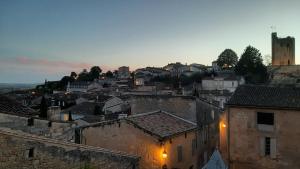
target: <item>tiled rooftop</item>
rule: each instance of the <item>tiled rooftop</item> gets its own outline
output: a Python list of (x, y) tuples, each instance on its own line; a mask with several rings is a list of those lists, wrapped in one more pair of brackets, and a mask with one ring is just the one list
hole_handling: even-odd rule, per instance
[(265, 86), (243, 85), (238, 87), (233, 95), (227, 104), (229, 105), (246, 106), (266, 107), (273, 108), (283, 108), (300, 109), (300, 88), (275, 87), (267, 86), (266, 86)]
[(84, 102), (79, 104), (78, 104), (68, 108), (63, 111), (63, 113), (68, 113), (70, 111), (74, 114), (79, 114), (90, 115), (94, 115), (95, 107), (98, 106), (99, 106), (99, 110), (101, 110), (101, 112), (104, 105), (104, 103), (88, 102)]
[(3, 95), (0, 95), (0, 113), (15, 114), (15, 115), (26, 116), (33, 116), (39, 114), (39, 113), (30, 108), (24, 106), (20, 103), (15, 100)]
[(142, 129), (163, 139), (180, 133), (189, 131), (194, 129), (198, 126), (194, 123), (187, 120), (181, 118), (175, 115), (162, 111), (157, 111), (155, 112), (146, 113), (130, 116), (127, 120), (129, 121), (138, 127)]

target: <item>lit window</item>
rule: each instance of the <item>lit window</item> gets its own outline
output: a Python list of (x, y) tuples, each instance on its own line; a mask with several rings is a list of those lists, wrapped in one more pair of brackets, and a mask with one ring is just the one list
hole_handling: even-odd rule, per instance
[(70, 120), (69, 119), (69, 115), (68, 114), (64, 114), (63, 116), (63, 120), (66, 121)]

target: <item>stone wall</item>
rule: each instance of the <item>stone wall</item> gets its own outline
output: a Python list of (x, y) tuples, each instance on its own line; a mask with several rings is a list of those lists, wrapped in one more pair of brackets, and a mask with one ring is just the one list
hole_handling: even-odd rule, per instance
[(196, 102), (194, 97), (186, 96), (157, 96), (145, 95), (141, 96), (137, 95), (133, 95), (129, 97), (127, 101), (129, 102), (131, 106), (131, 110), (132, 114), (135, 114), (149, 112), (159, 110), (163, 110), (167, 112), (172, 113), (178, 116), (193, 122), (196, 122)]
[(210, 103), (200, 99), (196, 99), (197, 107), (197, 114), (198, 134), (199, 156), (198, 161), (200, 166), (202, 166), (207, 163), (215, 148), (218, 147), (219, 137), (219, 122), (220, 116), (223, 111), (222, 109)]
[(268, 72), (270, 76), (270, 83), (271, 85), (282, 86), (291, 86), (300, 87), (300, 65), (291, 65), (289, 66), (272, 66), (268, 67)]
[[(148, 132), (142, 130), (130, 123), (125, 120), (110, 122), (106, 124), (102, 123), (82, 128), (82, 144), (101, 147), (118, 151), (121, 151), (141, 157), (139, 165), (141, 169), (161, 169), (165, 163), (169, 169), (175, 168), (179, 169), (187, 169), (193, 166), (193, 168), (197, 168), (197, 149), (193, 155), (192, 152), (192, 140), (196, 140), (196, 131), (192, 131), (175, 136), (170, 139), (166, 140), (161, 140), (157, 137)], [(183, 160), (180, 162), (178, 162), (177, 151), (177, 146), (182, 145), (183, 156), (182, 154)], [(167, 152), (167, 158), (165, 159), (162, 158), (162, 154), (164, 150)]]
[(278, 38), (277, 35), (277, 33), (272, 33), (272, 65), (294, 65), (295, 63), (295, 39), (291, 37), (282, 38)]
[(75, 124), (73, 123), (68, 122), (50, 121), (45, 119), (41, 119), (36, 117), (33, 117), (33, 125), (28, 125), (28, 119), (31, 119), (31, 117), (20, 116), (11, 114), (1, 113), (0, 114), (0, 127), (9, 128), (15, 130), (19, 130), (24, 132), (42, 136), (46, 136), (46, 137), (59, 139), (67, 141), (74, 141), (74, 130)]
[[(229, 119), (229, 128), (230, 140), (228, 140), (229, 146), (230, 166), (236, 169), (250, 168), (261, 169), (276, 169), (280, 168), (299, 169), (300, 165), (299, 156), (300, 158), (300, 146), (299, 142), (300, 138), (300, 112), (292, 110), (278, 110), (266, 109), (244, 108), (230, 108)], [(274, 113), (274, 127), (273, 131), (262, 131), (257, 124), (256, 113), (258, 112), (269, 112)], [(266, 157), (262, 151), (261, 139), (266, 137), (269, 137), (276, 140), (273, 150), (274, 154)]]
[(114, 152), (94, 147), (90, 147), (77, 144), (68, 143), (45, 138), (22, 133), (18, 133), (14, 131), (8, 131), (0, 128), (0, 169), (71, 169), (120, 169), (138, 169), (138, 157), (126, 155), (118, 152)]

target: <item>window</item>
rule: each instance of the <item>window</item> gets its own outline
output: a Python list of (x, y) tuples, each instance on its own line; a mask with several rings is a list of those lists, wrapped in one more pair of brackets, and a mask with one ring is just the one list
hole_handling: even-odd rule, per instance
[(80, 144), (81, 142), (81, 132), (80, 128), (76, 128), (75, 131), (75, 143)]
[(270, 137), (266, 137), (265, 140), (265, 156), (266, 156), (270, 155), (271, 151), (271, 141)]
[(34, 148), (29, 148), (31, 149), (27, 149), (25, 153), (25, 156), (27, 159), (35, 157), (34, 156)]
[(266, 137), (261, 137), (260, 141), (261, 141), (260, 145), (261, 149), (260, 151), (261, 156), (268, 157), (273, 158), (271, 159), (275, 159), (276, 157), (276, 138)]
[(28, 127), (29, 126), (33, 126), (34, 124), (34, 119), (33, 118), (29, 118), (27, 122)]
[(178, 162), (181, 162), (183, 160), (182, 149), (183, 149), (181, 145), (179, 146), (177, 146), (177, 152)]
[(258, 112), (257, 115), (257, 124), (272, 125), (274, 125), (274, 113), (268, 113)]

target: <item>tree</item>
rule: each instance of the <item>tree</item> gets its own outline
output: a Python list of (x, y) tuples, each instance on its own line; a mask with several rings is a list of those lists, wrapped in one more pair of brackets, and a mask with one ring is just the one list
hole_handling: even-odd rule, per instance
[(77, 75), (76, 72), (71, 72), (70, 77), (73, 77), (71, 78), (76, 79)]
[(47, 113), (48, 107), (45, 97), (43, 96), (41, 100), (40, 107), (40, 112), (39, 117), (43, 118), (47, 118)]
[(64, 76), (60, 81), (59, 85), (60, 83), (60, 88), (63, 89), (66, 87), (69, 82), (74, 82), (74, 78), (68, 76)]
[(114, 70), (114, 71), (113, 73), (116, 78), (118, 75), (118, 70)]
[(237, 55), (233, 50), (229, 49), (225, 49), (218, 57), (217, 61), (217, 65), (221, 67), (222, 68), (229, 68), (233, 67), (237, 64), (238, 60), (238, 56)]
[(78, 81), (91, 81), (91, 79), (89, 75), (89, 71), (88, 73), (86, 69), (82, 69), (84, 70), (80, 73), (79, 74), (77, 78)]
[(254, 83), (252, 84), (263, 83), (267, 81), (268, 75), (266, 66), (263, 64), (263, 60), (261, 54), (258, 49), (255, 48), (251, 46), (248, 46), (245, 50), (237, 64), (235, 68), (235, 70), (236, 74), (241, 75), (245, 77), (247, 83)]
[(89, 75), (92, 80), (97, 79), (98, 79), (102, 71), (100, 67), (98, 66), (95, 66), (91, 67), (89, 74)]
[(106, 77), (108, 78), (112, 78), (114, 76), (112, 72), (111, 71), (107, 71), (105, 74)]

